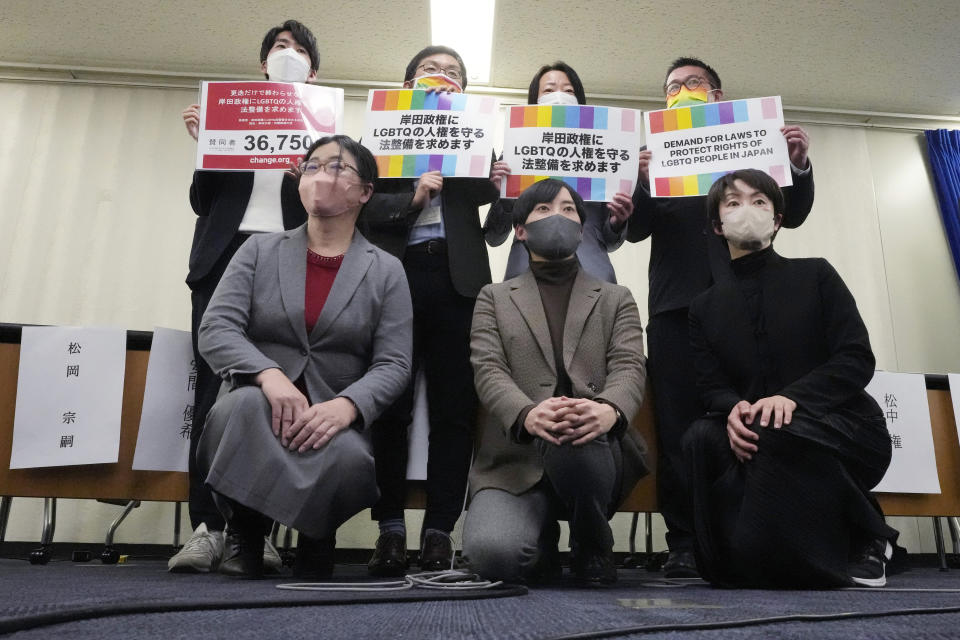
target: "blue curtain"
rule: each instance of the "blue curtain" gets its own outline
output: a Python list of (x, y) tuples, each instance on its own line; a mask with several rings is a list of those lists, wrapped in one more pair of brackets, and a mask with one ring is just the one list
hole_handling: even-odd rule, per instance
[(939, 205), (958, 278), (960, 278), (960, 130), (940, 130), (925, 130), (929, 156), (937, 192)]

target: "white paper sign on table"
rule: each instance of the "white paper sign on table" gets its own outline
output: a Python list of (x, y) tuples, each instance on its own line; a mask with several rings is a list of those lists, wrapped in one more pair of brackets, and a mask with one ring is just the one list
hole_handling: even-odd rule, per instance
[(159, 327), (154, 330), (146, 377), (143, 404), (136, 447), (132, 466), (133, 470), (176, 471), (187, 472), (191, 429), (194, 416), (194, 400), (197, 370), (193, 352), (190, 332)]
[(938, 475), (924, 374), (899, 373), (878, 371), (865, 389), (878, 402), (885, 416), (893, 448), (893, 458), (884, 479), (873, 489), (878, 492), (939, 494), (941, 490)]
[(14, 469), (118, 462), (123, 388), (126, 358), (126, 331), (121, 328), (93, 327), (24, 327), (22, 333), (16, 406), (10, 468)]

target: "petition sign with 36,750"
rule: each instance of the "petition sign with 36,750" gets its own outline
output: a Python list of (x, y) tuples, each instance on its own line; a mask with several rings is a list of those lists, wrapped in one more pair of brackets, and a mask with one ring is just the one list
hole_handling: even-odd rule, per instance
[(237, 170), (284, 169), (299, 161), (312, 142), (320, 137), (341, 132), (343, 127), (343, 90), (306, 84), (260, 81), (254, 82), (205, 82), (201, 83), (200, 118), (196, 163), (196, 169), (217, 170)]

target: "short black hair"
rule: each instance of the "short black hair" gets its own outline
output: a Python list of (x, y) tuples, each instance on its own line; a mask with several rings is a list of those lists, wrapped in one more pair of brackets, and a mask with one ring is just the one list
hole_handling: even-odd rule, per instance
[(299, 21), (291, 19), (269, 30), (264, 37), (261, 47), (260, 56), (261, 63), (265, 62), (279, 34), (284, 31), (290, 31), (295, 41), (302, 46), (306, 48), (311, 62), (311, 68), (315, 73), (319, 67), (319, 53), (316, 39), (310, 30)]
[(679, 57), (672, 62), (665, 75), (663, 90), (666, 94), (666, 88), (667, 80), (672, 72), (678, 68), (686, 66), (694, 66), (703, 69), (706, 73), (714, 89), (722, 89), (721, 81), (716, 71), (700, 59), (689, 57)]
[(778, 184), (769, 174), (757, 169), (741, 169), (727, 174), (715, 181), (708, 192), (706, 203), (707, 214), (711, 225), (714, 229), (721, 229), (720, 223), (719, 208), (727, 189), (734, 186), (735, 180), (741, 180), (761, 192), (769, 198), (773, 206), (774, 214), (782, 216), (784, 211), (784, 197)]
[(460, 84), (462, 90), (465, 90), (467, 85), (467, 72), (465, 64), (459, 54), (453, 49), (449, 47), (439, 45), (435, 45), (424, 48), (413, 57), (407, 66), (404, 78), (404, 82), (413, 80), (416, 76), (417, 69), (423, 59), (432, 55), (441, 54), (449, 55), (456, 59), (461, 69), (461, 77)]
[(333, 135), (323, 137), (313, 142), (304, 155), (302, 161), (306, 162), (318, 147), (331, 143), (336, 143), (341, 149), (349, 152), (356, 160), (359, 177), (365, 182), (372, 183), (378, 178), (378, 167), (375, 159), (370, 150), (348, 136), (344, 135)]
[(581, 224), (585, 223), (586, 213), (582, 197), (565, 182), (553, 178), (549, 178), (536, 182), (523, 191), (516, 200), (512, 213), (512, 221), (514, 226), (523, 225), (537, 204), (553, 202), (561, 189), (566, 189), (570, 194), (574, 202)]
[(578, 75), (574, 69), (562, 61), (557, 61), (550, 65), (545, 65), (540, 68), (531, 81), (528, 92), (528, 104), (537, 104), (539, 96), (540, 84), (543, 75), (551, 71), (559, 71), (564, 73), (568, 78), (574, 90), (575, 95), (579, 104), (586, 104), (585, 92), (581, 81)]

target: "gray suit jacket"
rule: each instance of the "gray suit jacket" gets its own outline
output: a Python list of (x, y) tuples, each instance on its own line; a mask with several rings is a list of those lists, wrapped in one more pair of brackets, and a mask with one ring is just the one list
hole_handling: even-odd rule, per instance
[[(482, 288), (476, 304), (471, 335), (472, 361), (479, 398), (486, 411), (480, 446), (470, 475), (471, 494), (489, 486), (518, 494), (531, 488), (542, 478), (543, 470), (534, 443), (516, 443), (510, 430), (523, 408), (551, 397), (558, 381), (550, 335), (537, 283), (529, 270), (515, 279)], [(572, 287), (563, 336), (563, 361), (576, 397), (610, 401), (630, 420), (641, 406), (645, 377), (641, 322), (632, 295), (626, 287), (599, 281), (581, 269)], [(646, 471), (642, 438), (629, 427), (623, 437), (623, 486), (620, 494), (623, 498)]]
[(356, 404), (362, 425), (369, 425), (406, 387), (411, 376), (412, 344), (412, 310), (408, 286), (402, 264), (394, 257), (372, 245), (356, 231), (314, 329), (307, 335), (304, 312), (308, 237), (305, 225), (286, 232), (254, 235), (239, 248), (219, 284), (203, 318), (199, 334), (199, 350), (208, 363), (232, 387), (252, 383), (251, 377), (267, 368), (278, 367), (293, 381), (303, 375), (310, 402), (317, 403), (342, 395)]

